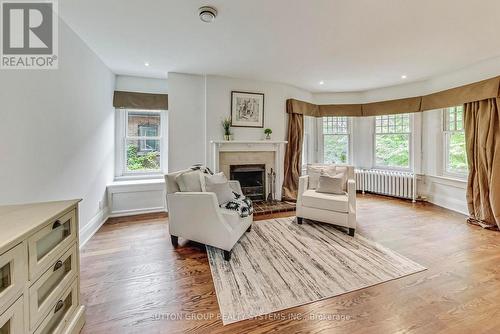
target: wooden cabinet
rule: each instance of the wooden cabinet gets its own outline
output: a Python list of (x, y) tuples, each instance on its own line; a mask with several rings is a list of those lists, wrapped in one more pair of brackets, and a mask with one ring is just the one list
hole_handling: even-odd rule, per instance
[(0, 206), (0, 334), (17, 334), (26, 333), (33, 334), (78, 333), (84, 325), (84, 307), (80, 302), (79, 285), (78, 200), (63, 201), (20, 205)]

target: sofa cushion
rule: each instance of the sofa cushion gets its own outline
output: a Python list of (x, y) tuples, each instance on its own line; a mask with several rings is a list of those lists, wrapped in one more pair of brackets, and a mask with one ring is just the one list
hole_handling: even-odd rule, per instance
[(189, 170), (178, 175), (176, 178), (179, 188), (181, 192), (202, 192), (201, 181), (202, 173), (198, 170)]
[(338, 194), (344, 194), (344, 188), (343, 190), (344, 182), (344, 177), (342, 172), (334, 176), (324, 175), (320, 175), (319, 180), (318, 187), (315, 191), (321, 193)]
[(347, 194), (335, 194), (319, 193), (314, 190), (310, 189), (304, 192), (302, 196), (302, 205), (306, 207), (314, 208), (333, 211), (347, 213), (348, 211), (348, 198)]
[(310, 164), (308, 165), (307, 166), (307, 175), (309, 176), (308, 189), (315, 189), (318, 187), (319, 177), (322, 174), (332, 175), (331, 176), (335, 175), (336, 167), (335, 165), (321, 164)]

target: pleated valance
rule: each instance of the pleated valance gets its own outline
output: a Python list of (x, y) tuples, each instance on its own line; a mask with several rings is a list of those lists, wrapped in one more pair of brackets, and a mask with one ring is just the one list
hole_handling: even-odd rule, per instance
[(456, 106), (471, 102), (500, 97), (500, 76), (493, 78), (427, 95), (400, 99), (361, 104), (340, 104), (318, 105), (290, 98), (287, 102), (287, 112), (301, 114), (308, 116), (320, 117), (327, 116), (369, 116), (412, 113), (444, 108)]
[(121, 91), (114, 91), (113, 104), (114, 108), (133, 109), (162, 110), (168, 110), (168, 94), (160, 94), (144, 93)]

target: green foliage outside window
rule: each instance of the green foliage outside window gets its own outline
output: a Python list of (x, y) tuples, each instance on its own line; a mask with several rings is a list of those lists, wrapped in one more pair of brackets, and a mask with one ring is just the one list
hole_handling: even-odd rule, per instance
[(376, 137), (376, 165), (400, 168), (410, 168), (409, 159), (410, 154), (409, 149), (409, 134), (378, 134)]
[(448, 148), (448, 164), (447, 169), (451, 172), (462, 173), (466, 173), (468, 169), (466, 152), (465, 145), (465, 135), (463, 131), (459, 132), (453, 132), (449, 134), (448, 141), (449, 139)]
[(127, 150), (127, 166), (128, 170), (132, 171), (145, 170), (155, 170), (160, 169), (159, 156), (160, 155), (158, 151), (151, 151), (141, 155), (138, 154), (138, 149), (137, 145), (128, 145)]
[(348, 135), (324, 135), (324, 163), (347, 163), (348, 155)]

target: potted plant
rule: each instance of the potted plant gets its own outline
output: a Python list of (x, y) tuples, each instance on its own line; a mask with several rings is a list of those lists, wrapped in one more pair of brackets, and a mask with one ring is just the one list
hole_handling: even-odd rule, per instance
[(264, 131), (265, 136), (266, 135), (265, 139), (268, 140), (272, 139), (271, 138), (272, 130), (270, 128), (266, 128)]
[(226, 118), (222, 120), (222, 125), (224, 132), (224, 140), (228, 141), (231, 140), (231, 134), (230, 130), (231, 124), (231, 120), (230, 118)]

